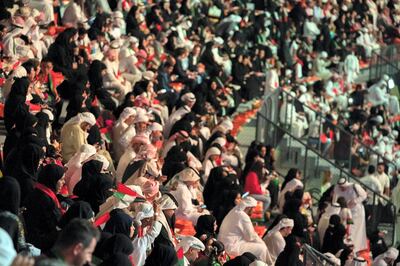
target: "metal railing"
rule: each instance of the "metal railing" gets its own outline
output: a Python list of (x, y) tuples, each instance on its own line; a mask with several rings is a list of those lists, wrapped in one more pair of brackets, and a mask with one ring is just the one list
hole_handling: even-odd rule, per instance
[(369, 65), (369, 80), (375, 80), (379, 79), (386, 74), (391, 76), (396, 74), (400, 72), (400, 45), (391, 45), (382, 47), (377, 51), (373, 51)]
[(309, 245), (304, 243), (303, 248), (303, 262), (305, 266), (314, 266), (312, 265), (319, 266), (325, 265), (327, 266), (331, 265), (334, 266), (336, 265), (330, 258), (318, 251)]
[(350, 170), (337, 163), (332, 159), (326, 157), (318, 147), (314, 147), (308, 144), (306, 139), (296, 136), (297, 132), (292, 132), (291, 123), (281, 123), (277, 122), (280, 115), (280, 109), (281, 109), (279, 97), (280, 93), (275, 92), (264, 98), (264, 103), (257, 115), (257, 122), (256, 139), (260, 142), (270, 145), (275, 148), (279, 157), (277, 161), (277, 168), (284, 169), (297, 168), (301, 171), (304, 178), (303, 182), (306, 190), (315, 193), (319, 193), (321, 186), (321, 182), (325, 173), (329, 171), (333, 174), (333, 179), (330, 184), (335, 184), (339, 178), (343, 177), (355, 183), (359, 184), (367, 191), (368, 197), (368, 201), (374, 203), (380, 202), (388, 208), (391, 214), (388, 219), (383, 219), (379, 216), (377, 208), (372, 208), (369, 218), (368, 225), (388, 231), (387, 238), (387, 244), (394, 244), (396, 211), (394, 206), (391, 201), (374, 191), (353, 175)]
[[(314, 121), (319, 129), (318, 139), (312, 139), (317, 149), (322, 152), (324, 156), (334, 161), (341, 166), (347, 169), (352, 173), (353, 167), (364, 172), (369, 165), (375, 165), (379, 162), (384, 162), (387, 166), (389, 170), (389, 174), (397, 170), (396, 164), (361, 141), (339, 123), (335, 123), (331, 121), (324, 115), (312, 108), (302, 103), (293, 97), (291, 97), (289, 93), (283, 90), (275, 91), (279, 96), (278, 101), (289, 103), (294, 106), (295, 102), (303, 108), (305, 114), (304, 118), (305, 120)], [(289, 104), (286, 104), (284, 121), (280, 120), (281, 125), (284, 125), (289, 131), (293, 132), (293, 115), (290, 115), (290, 122), (287, 118), (289, 110), (288, 109)], [(322, 143), (320, 138), (323, 133), (327, 135), (327, 129), (331, 129), (334, 135), (335, 140), (331, 140), (331, 143)], [(304, 136), (304, 137), (309, 145), (311, 141), (308, 136)], [(334, 151), (328, 152), (327, 150), (332, 147)], [(281, 110), (277, 110), (278, 114)], [(277, 100), (275, 95), (275, 100)]]

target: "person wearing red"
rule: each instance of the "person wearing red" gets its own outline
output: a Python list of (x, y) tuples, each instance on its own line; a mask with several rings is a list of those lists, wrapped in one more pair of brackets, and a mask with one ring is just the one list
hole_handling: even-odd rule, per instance
[(250, 196), (263, 203), (263, 213), (265, 213), (269, 207), (271, 200), (268, 189), (266, 189), (268, 185), (268, 180), (266, 177), (267, 171), (263, 162), (256, 160), (250, 169), (245, 179), (244, 191), (249, 192)]

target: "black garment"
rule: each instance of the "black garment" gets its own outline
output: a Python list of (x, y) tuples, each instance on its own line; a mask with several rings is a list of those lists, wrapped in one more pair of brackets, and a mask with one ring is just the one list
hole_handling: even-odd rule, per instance
[(29, 79), (25, 77), (20, 78), (16, 78), (12, 86), (8, 97), (5, 103), (4, 110), (4, 122), (7, 132), (10, 132), (13, 127), (15, 126), (18, 121), (23, 123), (25, 119), (29, 112), (29, 107), (25, 104), (26, 100), (26, 95), (28, 91), (29, 83)]
[[(379, 255), (387, 251), (388, 249), (388, 247), (384, 239), (379, 235), (379, 231), (377, 230), (367, 235), (369, 240), (370, 240), (370, 249), (372, 253), (372, 256), (374, 259)], [(393, 264), (396, 265), (396, 263)]]
[(294, 226), (292, 230), (292, 234), (297, 237), (302, 238), (300, 239), (305, 240), (308, 238), (307, 231), (307, 221), (306, 217), (302, 214), (301, 213), (299, 209), (301, 205), (301, 200), (300, 200), (296, 198), (294, 199), (286, 199), (285, 205), (283, 210), (283, 214), (284, 214), (289, 218), (294, 220)]
[(18, 181), (14, 178), (9, 176), (5, 176), (1, 178), (0, 179), (0, 195), (4, 199), (0, 201), (0, 211), (8, 211), (16, 215), (20, 214), (19, 213), (20, 202), (21, 198), (21, 194), (20, 187)]
[(336, 215), (332, 215), (330, 218), (329, 222), (329, 226), (326, 230), (323, 241), (323, 243), (321, 251), (324, 253), (329, 252), (333, 254), (336, 254), (340, 249), (344, 248), (344, 237), (346, 233), (346, 230), (343, 224), (341, 223), (340, 216)]
[(115, 209), (110, 212), (110, 218), (107, 222), (103, 230), (104, 232), (108, 232), (112, 234), (116, 234), (117, 233), (122, 234), (128, 237), (129, 238), (130, 236), (131, 228), (133, 225), (133, 219), (121, 209)]
[(108, 259), (104, 261), (99, 265), (102, 266), (117, 266), (115, 265), (122, 266), (132, 266), (132, 263), (130, 259), (126, 254), (121, 253), (118, 253), (114, 254)]
[(235, 177), (229, 177), (229, 176), (224, 179), (224, 183), (221, 184), (222, 190), (221, 190), (216, 203), (216, 207), (214, 211), (213, 210), (213, 214), (216, 218), (218, 227), (221, 226), (223, 220), (232, 208), (236, 206), (235, 201), (236, 198), (238, 194), (242, 194), (242, 188), (235, 182), (238, 182), (232, 178), (237, 178)]
[(137, 160), (139, 161), (134, 161), (129, 164), (126, 168), (122, 178), (122, 183), (125, 183), (133, 174), (144, 166), (146, 162), (146, 160)]
[(217, 206), (217, 203), (221, 189), (222, 189), (221, 185), (223, 181), (224, 175), (224, 168), (222, 167), (216, 167), (212, 169), (211, 169), (208, 180), (207, 181), (204, 187), (203, 194), (204, 202), (208, 209), (211, 210), (215, 210)]
[(132, 254), (133, 252), (133, 248), (132, 241), (129, 237), (124, 234), (118, 233), (116, 233), (109, 238), (105, 240), (101, 247), (100, 254), (100, 258), (104, 260), (106, 260), (113, 256), (115, 254), (120, 253), (124, 254), (128, 256)]
[[(154, 242), (155, 245), (159, 244), (169, 246), (174, 246), (172, 242), (169, 237), (167, 230), (163, 225), (160, 232), (160, 233), (156, 238)], [(168, 222), (168, 218), (166, 216), (167, 220)]]
[[(36, 188), (26, 199), (24, 206), (26, 209), (24, 216), (27, 231), (26, 238), (28, 242), (39, 248), (43, 251), (48, 251), (53, 245), (57, 237), (57, 225), (61, 217), (61, 211), (51, 197), (46, 194), (42, 191)], [(55, 193), (56, 185), (57, 181), (63, 177), (64, 173), (63, 168), (57, 165), (53, 165), (51, 164), (44, 167), (40, 173), (38, 180), (39, 183), (49, 188)]]
[(58, 35), (54, 43), (51, 44), (48, 51), (48, 56), (54, 66), (54, 71), (60, 72), (65, 76), (70, 78), (73, 76), (73, 72), (72, 65), (74, 60), (74, 56), (73, 47), (74, 49), (73, 41), (73, 37), (78, 31), (74, 28), (68, 28)]
[(90, 98), (98, 97), (97, 98), (100, 102), (105, 108), (105, 109), (113, 111), (116, 109), (116, 105), (114, 101), (112, 100), (111, 95), (104, 87), (103, 80), (102, 71), (106, 69), (106, 65), (102, 62), (98, 60), (94, 60), (90, 66), (90, 67), (88, 71), (88, 76), (90, 84), (90, 91), (91, 89)]
[(139, 26), (139, 24), (137, 20), (135, 15), (138, 9), (138, 6), (134, 5), (129, 11), (126, 16), (126, 20), (125, 18), (126, 24), (126, 33), (129, 34), (130, 32), (131, 36)]
[(20, 145), (14, 148), (7, 157), (5, 163), (4, 174), (15, 177), (19, 183), (21, 190), (21, 203), (23, 203), (25, 198), (33, 191), (34, 184), (37, 178), (37, 173), (40, 160), (44, 157), (44, 152), (41, 146), (32, 143), (24, 144), (20, 141)]
[(299, 266), (304, 264), (299, 260), (300, 251), (300, 245), (297, 241), (295, 235), (291, 234), (285, 238), (286, 244), (284, 249), (279, 255), (275, 263), (276, 266)]
[(98, 126), (96, 124), (92, 126), (88, 132), (88, 135), (87, 140), (88, 144), (92, 145), (99, 144), (101, 141), (101, 134)]
[(22, 230), (23, 226), (18, 217), (19, 213), (20, 199), (21, 195), (19, 184), (15, 178), (7, 176), (0, 178), (0, 194), (4, 200), (0, 201), (0, 228), (1, 228), (8, 232), (13, 242), (15, 250), (18, 252), (24, 247), (20, 237), (24, 237)]
[(37, 122), (37, 124), (35, 128), (37, 132), (38, 137), (46, 141), (47, 145), (51, 143), (47, 143), (46, 129), (47, 129), (49, 122), (49, 117), (46, 113), (42, 112), (40, 112), (36, 114)]
[(212, 215), (203, 215), (199, 217), (197, 223), (195, 227), (196, 231), (195, 237), (199, 238), (200, 239), (202, 235), (206, 235), (208, 237), (207, 238), (215, 236), (215, 232), (214, 225), (216, 222), (216, 218)]
[(231, 260), (225, 263), (224, 266), (248, 266), (253, 262), (257, 260), (257, 257), (251, 253), (250, 252), (246, 252), (239, 256), (238, 256)]
[(82, 171), (82, 178), (76, 185), (73, 192), (82, 200), (88, 202), (91, 206), (94, 212), (97, 214), (99, 210), (99, 206), (105, 202), (108, 197), (112, 195), (111, 189), (113, 185), (112, 177), (108, 174), (101, 173), (102, 167), (103, 166), (102, 162), (95, 160), (91, 160), (83, 164)]
[(95, 40), (99, 34), (103, 31), (103, 27), (106, 25), (107, 21), (107, 16), (109, 16), (105, 13), (98, 13), (97, 12), (96, 17), (91, 26), (88, 32), (88, 36), (90, 39), (91, 40)]
[(171, 266), (176, 265), (176, 264), (178, 260), (176, 252), (173, 246), (166, 245), (162, 244), (155, 244), (150, 254), (146, 259), (145, 266)]
[(162, 168), (162, 173), (167, 176), (167, 180), (165, 183), (169, 181), (173, 176), (183, 170), (187, 167), (187, 156), (180, 145), (174, 145), (169, 151), (164, 161), (165, 162)]
[(41, 169), (39, 173), (38, 179), (38, 183), (44, 185), (49, 188), (55, 193), (57, 193), (57, 183), (64, 175), (64, 168), (58, 165), (54, 164), (48, 164)]
[(64, 228), (69, 222), (75, 218), (78, 218), (88, 220), (92, 218), (94, 218), (94, 213), (89, 203), (88, 203), (84, 201), (77, 201), (71, 206), (69, 208), (65, 214), (64, 214), (60, 220), (59, 225), (60, 228)]

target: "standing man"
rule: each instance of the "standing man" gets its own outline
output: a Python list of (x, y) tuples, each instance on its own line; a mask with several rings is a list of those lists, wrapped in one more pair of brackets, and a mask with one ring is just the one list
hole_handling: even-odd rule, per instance
[(353, 224), (350, 227), (350, 236), (354, 244), (354, 253), (364, 250), (368, 248), (367, 241), (366, 229), (365, 212), (364, 207), (362, 203), (367, 197), (367, 193), (360, 185), (348, 182), (345, 178), (341, 177), (338, 181), (337, 185), (334, 187), (333, 198), (333, 202), (337, 202), (338, 197), (344, 197), (351, 212), (353, 220)]

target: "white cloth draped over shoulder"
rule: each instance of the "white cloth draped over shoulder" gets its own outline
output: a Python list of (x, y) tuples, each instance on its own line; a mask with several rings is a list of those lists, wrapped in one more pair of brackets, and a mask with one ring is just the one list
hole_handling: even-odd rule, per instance
[(228, 254), (232, 256), (238, 256), (246, 252), (251, 252), (259, 259), (263, 261), (269, 256), (266, 244), (264, 242), (255, 231), (249, 215), (243, 211), (248, 207), (254, 207), (257, 205), (257, 201), (251, 197), (247, 197), (242, 200), (240, 204), (234, 207), (227, 215), (224, 219), (221, 225), (218, 239), (225, 245), (225, 249)]
[(352, 240), (354, 244), (354, 251), (357, 252), (368, 248), (367, 241), (366, 228), (365, 211), (362, 202), (367, 199), (367, 193), (360, 185), (346, 182), (345, 184), (340, 186), (336, 185), (334, 189), (333, 202), (337, 202), (338, 197), (344, 197), (347, 203), (348, 208), (351, 210), (353, 220), (353, 224), (350, 227), (350, 235)]

